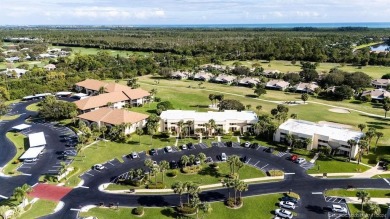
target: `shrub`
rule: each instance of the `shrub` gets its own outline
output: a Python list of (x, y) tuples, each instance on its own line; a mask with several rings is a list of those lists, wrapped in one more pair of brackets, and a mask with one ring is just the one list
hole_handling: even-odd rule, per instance
[(182, 172), (187, 174), (190, 173), (196, 173), (198, 172), (202, 169), (200, 165), (196, 165), (192, 166), (187, 166), (182, 168)]
[(149, 189), (164, 189), (165, 187), (165, 185), (159, 182), (156, 184), (150, 184), (146, 187)]
[(143, 184), (143, 180), (129, 180), (125, 182), (127, 183), (125, 184), (127, 184), (131, 185), (135, 187), (139, 187)]
[(154, 97), (154, 101), (156, 102), (160, 102), (161, 100), (161, 98), (159, 97)]
[(138, 215), (142, 215), (144, 212), (144, 207), (140, 206), (138, 207), (133, 209), (133, 214)]
[(8, 174), (11, 175), (15, 174), (15, 172), (13, 171), (9, 171)]
[(235, 199), (232, 197), (227, 199), (225, 204), (229, 207), (233, 208), (237, 206), (240, 206), (242, 203), (242, 198), (237, 197), (236, 202), (235, 203)]
[(174, 177), (178, 175), (178, 170), (175, 169), (175, 170), (170, 171), (168, 174), (169, 177)]
[(193, 208), (185, 204), (184, 203), (183, 207), (179, 206), (180, 207), (177, 207), (178, 212), (182, 213), (183, 214), (192, 214), (196, 213), (196, 208)]
[(283, 176), (284, 174), (284, 172), (280, 170), (269, 170), (268, 173), (270, 176)]
[(211, 163), (209, 166), (212, 168), (218, 168), (218, 163)]
[(11, 163), (13, 164), (17, 164), (21, 161), (18, 160), (15, 160)]

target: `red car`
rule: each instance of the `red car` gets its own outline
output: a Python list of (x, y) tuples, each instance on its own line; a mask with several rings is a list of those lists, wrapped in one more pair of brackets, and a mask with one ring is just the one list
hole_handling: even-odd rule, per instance
[(298, 157), (297, 155), (292, 155), (290, 158), (290, 160), (294, 162), (295, 161), (299, 158)]

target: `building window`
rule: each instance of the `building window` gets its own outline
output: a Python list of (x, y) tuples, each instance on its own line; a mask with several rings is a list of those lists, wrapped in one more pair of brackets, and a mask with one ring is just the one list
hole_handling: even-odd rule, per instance
[(237, 125), (237, 123), (229, 123), (230, 126)]

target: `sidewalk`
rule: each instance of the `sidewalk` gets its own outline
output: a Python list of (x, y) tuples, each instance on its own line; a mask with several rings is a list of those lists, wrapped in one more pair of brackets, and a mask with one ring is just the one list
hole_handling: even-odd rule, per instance
[[(138, 192), (139, 193), (173, 193), (173, 189), (135, 189), (135, 192), (130, 194), (133, 194)], [(259, 178), (245, 179), (241, 181), (243, 181), (247, 183), (256, 182), (266, 181), (271, 180), (283, 180), (285, 176), (278, 176), (274, 177), (263, 177)], [(121, 194), (129, 194), (129, 190), (105, 190), (110, 183), (106, 183), (108, 184), (103, 184), (99, 186), (99, 190), (106, 193)], [(218, 183), (214, 184), (199, 186), (200, 189), (205, 190), (215, 188), (222, 187), (222, 183)]]
[(370, 167), (372, 168), (362, 173), (357, 174), (351, 177), (352, 178), (370, 178), (376, 175), (383, 174), (390, 174), (390, 171), (384, 171), (383, 168), (378, 165), (379, 163), (374, 167)]
[[(336, 176), (354, 176), (362, 173), (327, 173), (328, 178), (329, 177)], [(307, 174), (314, 177), (323, 176), (323, 173), (320, 173), (316, 174)]]
[[(370, 202), (374, 202), (378, 204), (389, 205), (390, 203), (390, 199), (388, 198), (372, 198), (371, 197)], [(361, 204), (361, 200), (360, 200), (356, 197), (345, 197), (346, 202), (348, 203)]]

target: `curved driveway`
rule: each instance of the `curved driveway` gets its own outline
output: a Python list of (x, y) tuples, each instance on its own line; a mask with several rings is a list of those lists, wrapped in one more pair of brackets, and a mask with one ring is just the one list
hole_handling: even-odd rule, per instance
[[(251, 184), (248, 191), (243, 193), (243, 196), (248, 196), (271, 193), (285, 192), (291, 190), (300, 194), (301, 202), (295, 210), (298, 214), (298, 218), (328, 218), (327, 214), (322, 208), (328, 205), (320, 193), (327, 189), (338, 188), (345, 188), (350, 185), (359, 188), (390, 188), (389, 184), (384, 179), (317, 179), (307, 175), (304, 168), (285, 159), (286, 155), (281, 157), (258, 150), (243, 148), (213, 147), (204, 149), (197, 147), (196, 149), (163, 154), (161, 149), (160, 154), (152, 157), (155, 161), (168, 160), (179, 160), (183, 154), (197, 154), (202, 152), (214, 159), (223, 152), (229, 155), (235, 154), (248, 157), (249, 163), (263, 170), (272, 169), (279, 169), (291, 174), (287, 175), (283, 181), (258, 184)], [(82, 176), (84, 183), (83, 187), (75, 188), (62, 200), (66, 205), (58, 212), (43, 218), (77, 218), (77, 209), (87, 205), (95, 205), (101, 202), (118, 204), (122, 206), (173, 206), (178, 204), (178, 196), (173, 194), (165, 195), (110, 194), (99, 191), (97, 187), (103, 183), (108, 183), (116, 177), (132, 168), (144, 168), (143, 161), (146, 155), (142, 153), (140, 159), (130, 159), (124, 158), (125, 162), (121, 163), (116, 160), (111, 161), (112, 165), (106, 164), (107, 169), (99, 172), (95, 171), (90, 175), (86, 174)], [(45, 172), (52, 162), (58, 160), (54, 152), (59, 149), (64, 149), (64, 145), (60, 140), (60, 133), (50, 127), (40, 124), (34, 124), (32, 128), (45, 132), (48, 143), (46, 154), (37, 162), (37, 166), (31, 169), (28, 175), (13, 177), (0, 177), (1, 190), (0, 195), (7, 196), (11, 195), (14, 188), (25, 183), (32, 185), (38, 181), (38, 177)], [(25, 110), (25, 107), (34, 102), (19, 103), (13, 106), (12, 112), (23, 113), (20, 117), (14, 120), (3, 123), (0, 127), (0, 140), (1, 144), (0, 167), (8, 162), (15, 155), (15, 150), (11, 142), (6, 139), (5, 134), (14, 126), (23, 123), (28, 116), (37, 114)], [(216, 189), (209, 191), (202, 192), (200, 196), (203, 201), (222, 201), (227, 195), (227, 189)]]

